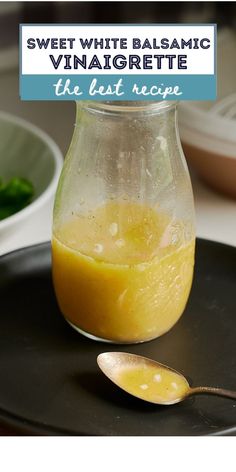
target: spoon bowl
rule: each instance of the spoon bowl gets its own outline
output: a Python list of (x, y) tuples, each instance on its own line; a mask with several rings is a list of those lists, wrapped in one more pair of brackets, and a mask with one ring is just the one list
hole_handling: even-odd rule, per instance
[(121, 352), (107, 352), (99, 354), (97, 361), (99, 367), (108, 378), (119, 387), (128, 393), (136, 397), (154, 404), (167, 405), (172, 405), (180, 402), (186, 399), (189, 395), (207, 393), (226, 397), (236, 399), (236, 392), (220, 388), (212, 387), (191, 387), (185, 377), (177, 371), (165, 365), (151, 359), (141, 356), (129, 353)]

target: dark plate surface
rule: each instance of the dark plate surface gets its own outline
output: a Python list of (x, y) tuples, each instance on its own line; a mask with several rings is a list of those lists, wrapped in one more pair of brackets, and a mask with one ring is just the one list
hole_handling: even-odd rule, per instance
[(96, 363), (96, 357), (100, 352), (118, 350), (127, 351), (153, 358), (183, 372), (193, 385), (221, 386), (236, 390), (236, 249), (225, 245), (198, 239), (195, 276), (191, 295), (184, 315), (170, 332), (156, 340), (141, 345), (117, 346), (94, 342), (76, 333), (64, 320), (57, 307), (51, 280), (50, 244), (44, 244), (20, 250), (0, 258), (0, 422), (22, 429), (26, 433), (60, 435), (191, 435), (227, 434), (236, 435), (236, 401), (210, 396), (201, 396), (188, 399), (184, 403), (168, 407), (155, 406), (131, 397), (114, 386), (99, 370)]

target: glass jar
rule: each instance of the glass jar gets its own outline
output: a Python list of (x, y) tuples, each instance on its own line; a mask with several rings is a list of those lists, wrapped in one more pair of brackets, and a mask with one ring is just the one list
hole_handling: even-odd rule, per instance
[(176, 102), (89, 102), (77, 102), (76, 123), (72, 141), (64, 164), (55, 199), (52, 245), (53, 280), (58, 304), (66, 320), (79, 332), (93, 339), (116, 343), (138, 343), (158, 337), (168, 331), (177, 321), (183, 312), (189, 295), (193, 276), (195, 241), (193, 195), (188, 171), (178, 134)]

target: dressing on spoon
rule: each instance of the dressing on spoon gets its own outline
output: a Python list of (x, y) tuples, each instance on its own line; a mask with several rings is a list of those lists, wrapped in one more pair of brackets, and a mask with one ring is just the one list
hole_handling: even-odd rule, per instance
[(200, 393), (208, 393), (236, 399), (236, 392), (220, 388), (210, 387), (199, 387), (191, 388), (183, 375), (171, 368), (145, 357), (123, 352), (107, 352), (99, 355), (97, 359), (98, 365), (104, 374), (119, 387), (132, 395), (148, 402), (165, 405), (169, 405), (177, 403), (185, 399), (187, 396)]

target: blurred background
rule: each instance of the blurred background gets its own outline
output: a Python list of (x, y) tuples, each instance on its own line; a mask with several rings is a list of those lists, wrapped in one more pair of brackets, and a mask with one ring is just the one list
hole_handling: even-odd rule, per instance
[[(173, 23), (218, 23), (218, 97), (216, 102), (181, 102), (179, 108), (179, 119), (181, 138), (190, 169), (193, 184), (197, 216), (197, 232), (199, 236), (236, 245), (236, 53), (236, 2), (134, 2), (67, 2), (0, 2), (0, 110), (23, 118), (45, 131), (55, 142), (64, 156), (71, 139), (75, 117), (75, 106), (73, 102), (22, 102), (19, 97), (18, 70), (18, 45), (19, 23)], [(0, 253), (6, 252), (15, 248), (50, 239), (51, 217), (53, 197), (53, 191), (49, 198), (25, 221), (24, 226), (12, 227), (2, 233), (0, 221)], [(57, 162), (57, 173), (60, 161), (58, 157)], [(0, 161), (0, 178), (2, 157)]]

